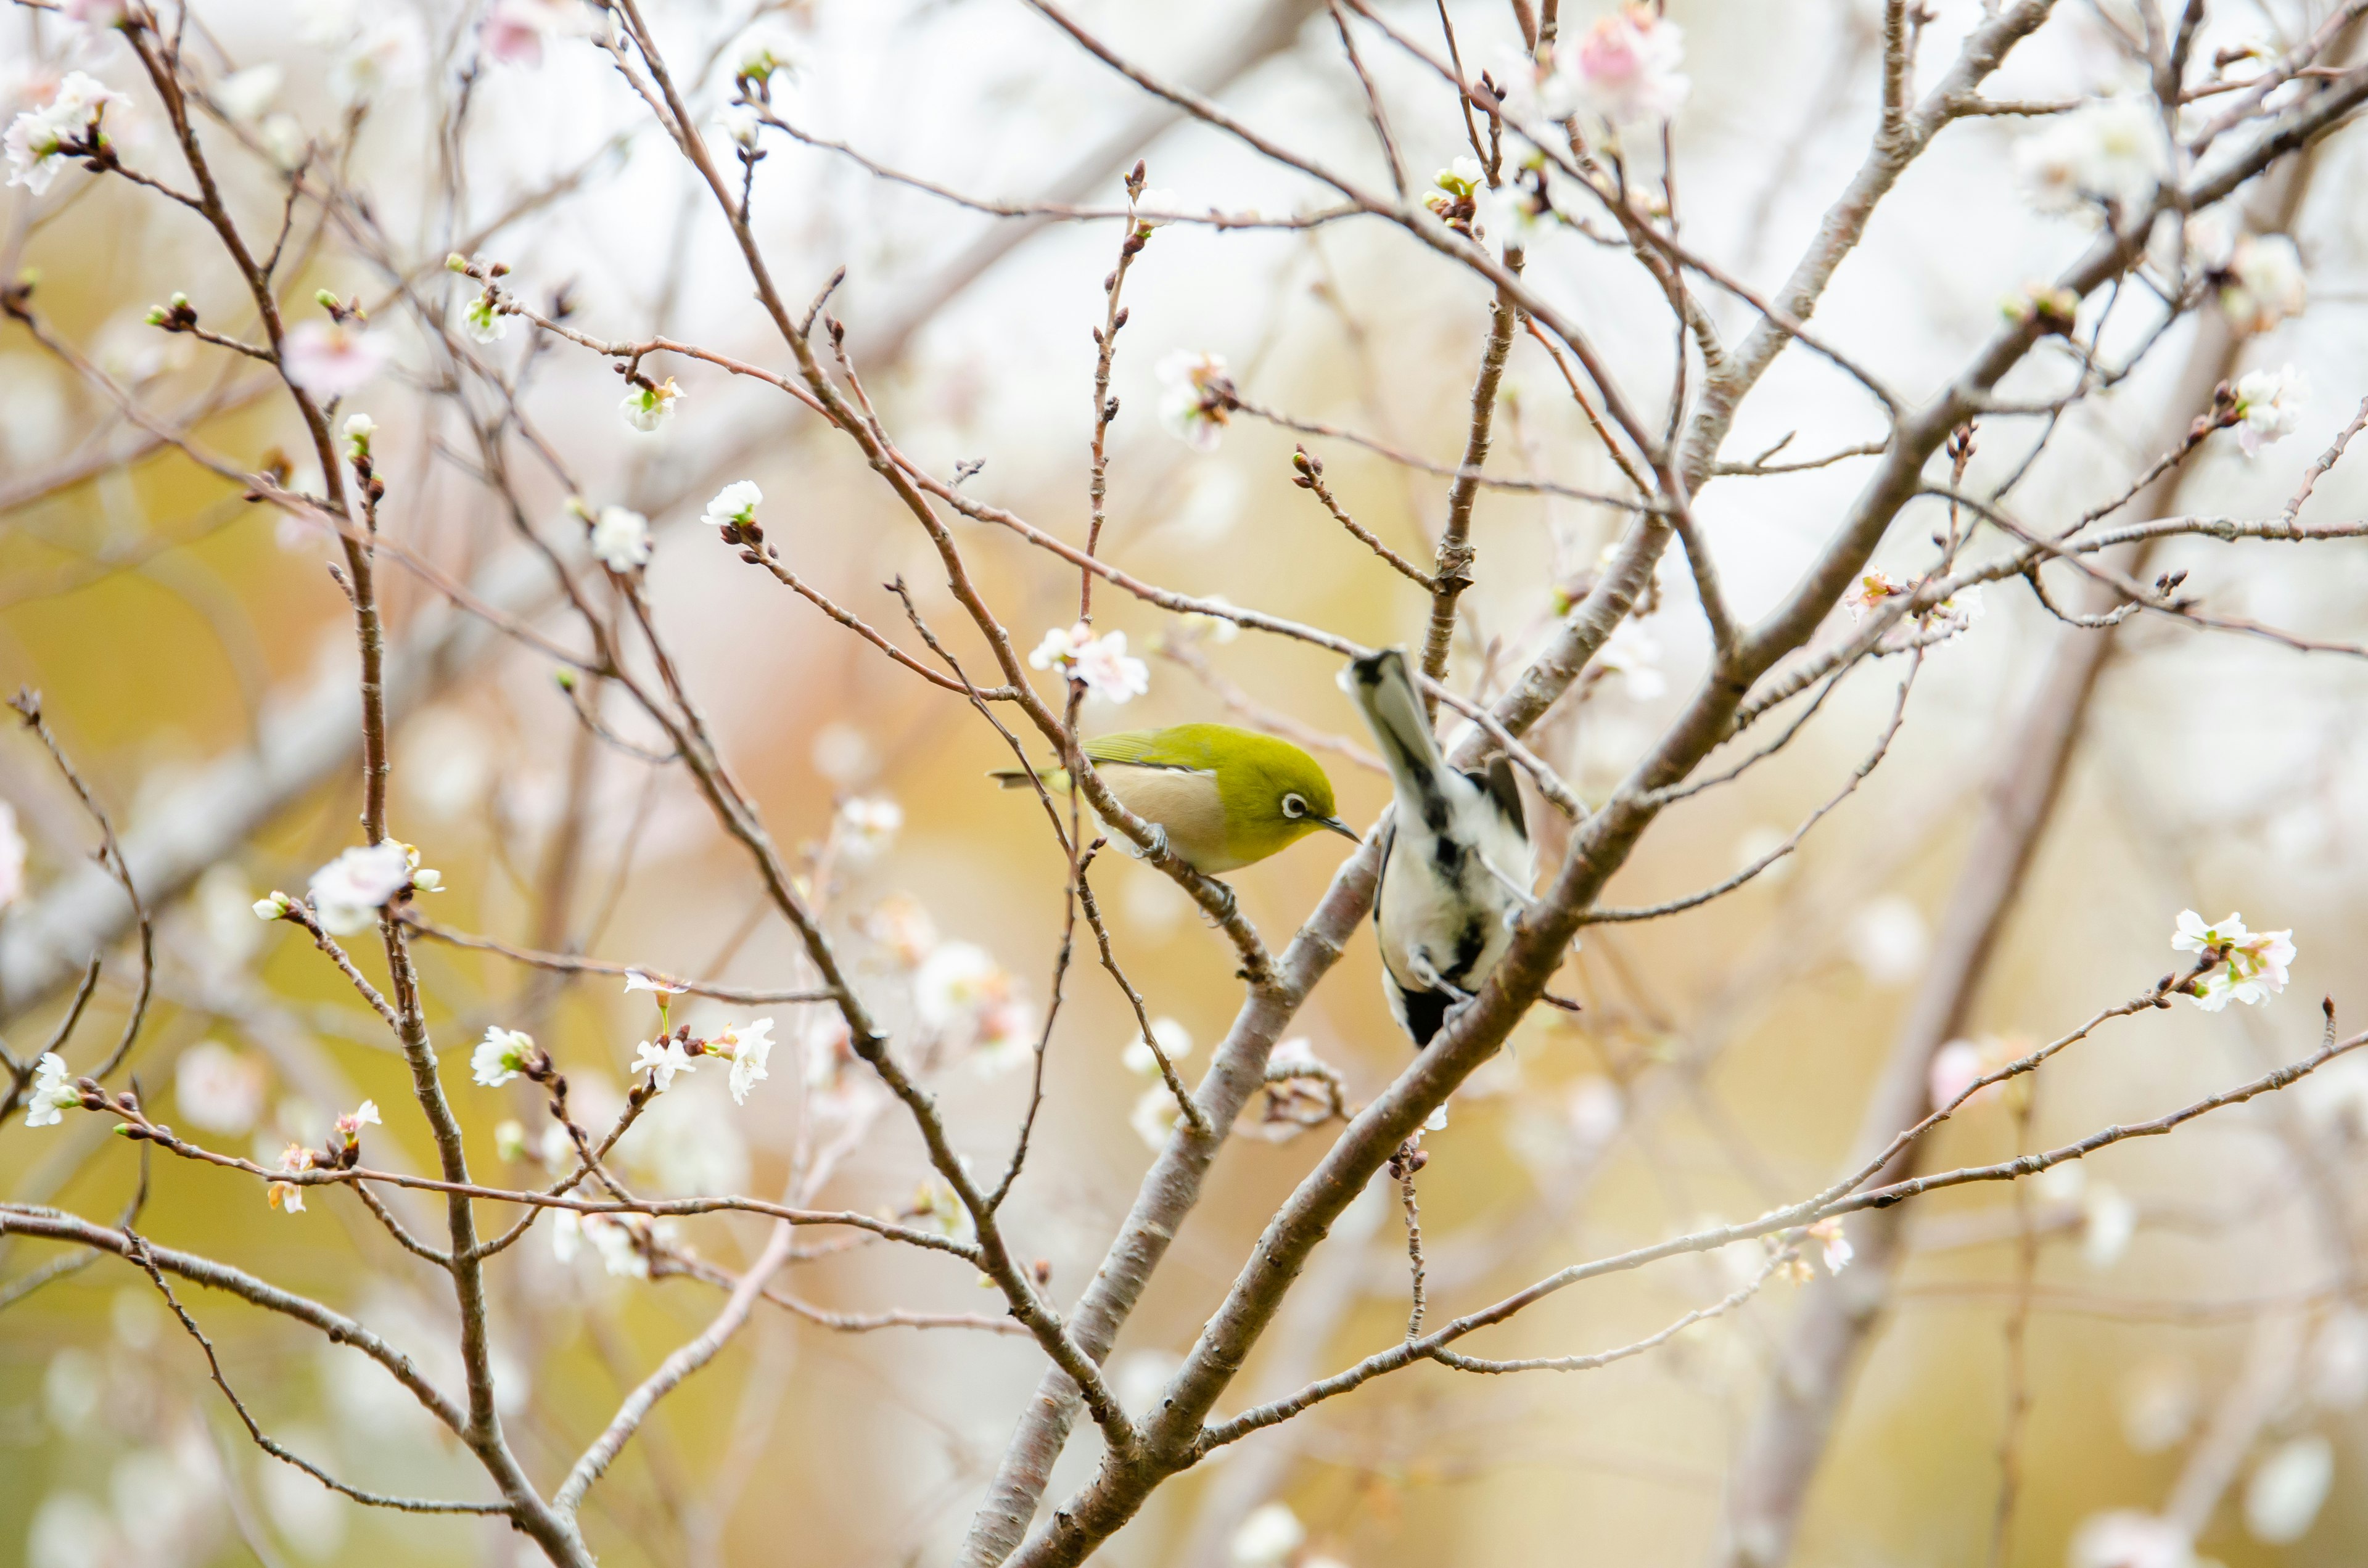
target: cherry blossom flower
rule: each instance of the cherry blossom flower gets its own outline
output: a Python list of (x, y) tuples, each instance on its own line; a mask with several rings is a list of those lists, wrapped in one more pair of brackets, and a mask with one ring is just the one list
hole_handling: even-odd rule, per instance
[(216, 105), (232, 119), (252, 123), (263, 115), (276, 97), (284, 81), (284, 70), (278, 62), (267, 62), (238, 72), (219, 81), (211, 91)]
[(725, 106), (716, 113), (716, 124), (733, 142), (745, 151), (755, 151), (759, 143), (763, 123), (760, 112), (756, 107), (745, 102), (736, 102)]
[(2219, 961), (2194, 983), (2190, 996), (2202, 1010), (2220, 1012), (2231, 999), (2256, 1006), (2284, 988), (2296, 950), (2290, 930), (2255, 933), (2248, 931), (2237, 913), (2207, 926), (2193, 910), (2181, 911), (2172, 940), (2173, 949), (2206, 957), (2218, 956)]
[(1188, 210), (1182, 199), (1171, 189), (1146, 187), (1133, 197), (1131, 204), (1140, 228), (1146, 230), (1165, 226)]
[(1862, 623), (1877, 606), (1887, 599), (1908, 592), (1908, 586), (1881, 571), (1868, 571), (1845, 597), (1844, 606), (1854, 624)]
[(2278, 441), (2299, 427), (2301, 411), (2309, 392), (2305, 377), (2290, 363), (2274, 371), (2263, 369), (2251, 370), (2238, 380), (2235, 388), (2238, 445), (2247, 457), (2256, 456), (2262, 447)]
[(257, 127), (257, 133), (266, 152), (279, 168), (292, 171), (304, 162), (310, 152), (310, 138), (300, 121), (288, 113), (275, 113), (265, 118)]
[(621, 506), (611, 506), (602, 507), (590, 525), (589, 540), (592, 552), (610, 570), (623, 576), (645, 565), (653, 552), (648, 521), (643, 515)]
[(582, 1217), (573, 1209), (557, 1209), (552, 1211), (551, 1228), (552, 1248), (555, 1260), (564, 1267), (572, 1263), (580, 1252), (583, 1233)]
[(497, 1157), (505, 1163), (518, 1164), (525, 1158), (529, 1147), (526, 1131), (522, 1123), (514, 1119), (507, 1119), (497, 1124), (495, 1130), (495, 1143)]
[(894, 801), (882, 796), (849, 798), (840, 805), (836, 819), (839, 844), (843, 851), (855, 859), (871, 859), (888, 849), (904, 823), (904, 811)]
[(926, 908), (911, 897), (899, 894), (885, 898), (862, 919), (861, 927), (865, 934), (880, 944), (900, 967), (917, 971), (938, 947), (938, 934)]
[(338, 1117), (334, 1123), (335, 1132), (349, 1152), (358, 1147), (360, 1129), (367, 1125), (382, 1125), (381, 1118), (373, 1099), (364, 1099), (355, 1111)]
[(2220, 304), (2232, 327), (2240, 332), (2263, 333), (2288, 317), (2300, 315), (2307, 306), (2307, 284), (2302, 256), (2292, 239), (2283, 234), (2260, 235), (2245, 234), (2234, 241), (2219, 295)]
[(1307, 1532), (1289, 1505), (1277, 1501), (1267, 1503), (1250, 1513), (1235, 1531), (1227, 1544), (1232, 1568), (1281, 1568), (1304, 1542)]
[(24, 889), (24, 875), (28, 846), (18, 829), (16, 810), (7, 801), (0, 801), (0, 910), (5, 910), (21, 898)]
[(490, 1025), (472, 1051), (472, 1066), (475, 1083), (486, 1086), (498, 1086), (520, 1076), (538, 1051), (529, 1034)]
[(409, 847), (390, 838), (373, 846), (350, 848), (314, 872), (308, 887), (309, 901), (321, 927), (334, 935), (350, 935), (370, 925), (381, 908), (412, 881), (413, 859)]
[(330, 91), (338, 103), (348, 108), (376, 99), (408, 78), (416, 61), (416, 39), (410, 28), (391, 17), (382, 17), (362, 26), (347, 40), (333, 63), (328, 77)]
[(499, 310), (494, 297), (487, 293), (480, 293), (463, 308), (462, 320), (464, 329), (472, 339), (481, 344), (489, 344), (503, 339), (510, 330), (513, 319), (511, 315)]
[(729, 1086), (735, 1104), (745, 1104), (746, 1095), (755, 1083), (768, 1076), (767, 1065), (772, 1043), (769, 1035), (774, 1020), (768, 1017), (726, 1029), (705, 1043), (705, 1053), (725, 1059), (731, 1062)]
[(768, 82), (775, 74), (794, 74), (797, 65), (793, 42), (788, 33), (776, 24), (761, 22), (745, 34), (738, 45), (735, 76), (750, 81)]
[(715, 527), (739, 527), (754, 523), (756, 507), (763, 499), (761, 489), (752, 481), (744, 480), (726, 484), (707, 505), (700, 521)]
[(1033, 1047), (1032, 1014), (1019, 998), (1013, 978), (983, 949), (963, 941), (939, 944), (921, 964), (915, 980), (915, 1007), (922, 1026), (944, 1040), (976, 1051), (978, 1070), (992, 1074), (1017, 1063)]
[[(648, 1247), (656, 1237), (649, 1221), (642, 1217), (593, 1213), (581, 1214), (578, 1223), (581, 1234), (589, 1239), (606, 1271), (612, 1276), (645, 1279), (651, 1275)], [(571, 1247), (568, 1259), (575, 1255)]]
[(1235, 394), (1225, 359), (1212, 353), (1179, 350), (1162, 358), (1154, 371), (1164, 389), (1157, 410), (1162, 423), (1196, 451), (1215, 451), (1229, 418)]
[(561, 38), (586, 36), (589, 30), (589, 17), (577, 0), (497, 0), (480, 28), (480, 44), (485, 55), (498, 62), (529, 69), (541, 66), (545, 42)]
[(2138, 1511), (2120, 1510), (2095, 1516), (2084, 1522), (2073, 1538), (2068, 1559), (2070, 1568), (2195, 1568), (2196, 1561), (2189, 1535), (2174, 1522)]
[(1620, 676), (1625, 695), (1633, 701), (1649, 702), (1667, 693), (1668, 682), (1658, 666), (1661, 652), (1659, 642), (1633, 619), (1623, 619), (1615, 628), (1596, 654), (1596, 665), (1607, 674)]
[(82, 1093), (63, 1059), (54, 1052), (46, 1052), (40, 1058), (26, 1105), (26, 1124), (28, 1128), (53, 1125), (62, 1121), (63, 1109), (81, 1108)]
[(1087, 624), (1081, 622), (1069, 629), (1052, 628), (1030, 656), (1030, 665), (1037, 669), (1057, 669), (1064, 678), (1077, 680), (1090, 694), (1121, 705), (1148, 690), (1148, 667), (1144, 661), (1126, 655), (1127, 635), (1118, 630), (1096, 637)]
[(283, 892), (276, 891), (252, 904), (252, 913), (260, 920), (270, 921), (284, 918), (293, 905), (292, 901)]
[(2112, 1185), (2098, 1182), (2084, 1184), (2081, 1199), (2083, 1256), (2089, 1268), (2100, 1271), (2110, 1269), (2124, 1256), (2136, 1233), (2139, 1218), (2136, 1205)]
[(1565, 78), (1563, 91), (1572, 107), (1588, 111), (1612, 126), (1665, 121), (1674, 115), (1690, 93), (1690, 80), (1682, 72), (1682, 35), (1680, 28), (1656, 15), (1650, 5), (1634, 4), (1598, 20), (1585, 36), (1556, 50), (1556, 70)]
[(1122, 1061), (1129, 1071), (1144, 1076), (1157, 1075), (1159, 1066), (1151, 1046), (1155, 1043), (1171, 1064), (1189, 1057), (1193, 1048), (1193, 1040), (1188, 1030), (1176, 1019), (1166, 1016), (1151, 1019), (1149, 1041), (1139, 1036), (1128, 1044), (1122, 1055)]
[(66, 145), (106, 142), (102, 123), (107, 105), (123, 103), (125, 98), (86, 74), (75, 70), (61, 80), (47, 104), (17, 114), (0, 139), (10, 170), (8, 185), (24, 185), (36, 197), (45, 192), (70, 158)]
[(1151, 1085), (1143, 1090), (1130, 1112), (1129, 1125), (1155, 1152), (1163, 1148), (1181, 1119), (1181, 1109), (1174, 1095), (1163, 1082)]
[[(1929, 1072), (1929, 1090), (1934, 1110), (1951, 1106), (1977, 1082), (2029, 1053), (2028, 1041), (2014, 1036), (1987, 1036), (1979, 1040), (1961, 1039), (1950, 1041), (1935, 1052)], [(1964, 1103), (1967, 1108), (2002, 1097), (2004, 1082), (1986, 1085)]]
[(636, 1048), (636, 1059), (631, 1070), (636, 1074), (646, 1069), (650, 1074), (649, 1082), (655, 1090), (662, 1092), (669, 1087), (676, 1074), (695, 1072), (697, 1064), (689, 1055), (682, 1042), (678, 1039), (668, 1038), (661, 1042), (642, 1041)]
[(655, 994), (663, 1000), (673, 995), (685, 994), (689, 988), (655, 979), (639, 971), (630, 970), (626, 972), (624, 989), (628, 994), (637, 992), (646, 992)]
[(974, 1234), (972, 1217), (955, 1191), (943, 1181), (924, 1182), (916, 1188), (909, 1217), (947, 1237), (962, 1240), (969, 1240)]
[(620, 404), (620, 410), (629, 424), (641, 432), (653, 433), (674, 416), (677, 403), (685, 394), (670, 376), (665, 382), (652, 386), (637, 385), (630, 389)]
[(356, 412), (347, 415), (341, 425), (341, 433), (347, 440), (348, 460), (357, 460), (370, 456), (370, 440), (380, 427), (367, 413)]
[(1804, 1233), (1821, 1244), (1821, 1260), (1829, 1275), (1839, 1275), (1854, 1258), (1854, 1248), (1843, 1233), (1842, 1222), (1839, 1215), (1823, 1220), (1805, 1227)]
[(2259, 1540), (2278, 1546), (2297, 1541), (2310, 1530), (2328, 1497), (2334, 1476), (2336, 1462), (2334, 1449), (2325, 1437), (2315, 1433), (2290, 1439), (2275, 1448), (2256, 1468), (2244, 1495), (2244, 1514), (2248, 1532)]
[(1472, 222), (1477, 211), (1477, 197), (1486, 189), (1485, 171), (1477, 161), (1470, 157), (1457, 157), (1448, 167), (1436, 172), (1431, 189), (1421, 198), (1424, 207), (1456, 232), (1470, 236)]
[[(267, 1198), (268, 1206), (284, 1213), (302, 1212), (305, 1207), (302, 1185), (284, 1181), (273, 1181), (268, 1184)], [(300, 1143), (290, 1142), (279, 1158), (279, 1167), (282, 1172), (295, 1173), (313, 1169), (317, 1162), (314, 1152)]]
[(288, 331), (282, 346), (281, 369), (290, 381), (324, 402), (334, 401), (365, 385), (392, 361), (393, 355), (383, 335), (369, 331), (354, 321), (305, 321)]
[(2168, 145), (2159, 115), (2151, 100), (2135, 96), (2117, 96), (2090, 100), (2018, 141), (2014, 150), (2015, 164), (2035, 205), (2044, 210), (2069, 211), (2090, 210), (2103, 203), (2123, 218), (2150, 199), (2169, 168)]
[(261, 1063), (219, 1041), (204, 1040), (184, 1051), (175, 1064), (175, 1096), (179, 1119), (200, 1131), (229, 1135), (244, 1134), (253, 1128), (260, 1113), (265, 1087), (265, 1074)]

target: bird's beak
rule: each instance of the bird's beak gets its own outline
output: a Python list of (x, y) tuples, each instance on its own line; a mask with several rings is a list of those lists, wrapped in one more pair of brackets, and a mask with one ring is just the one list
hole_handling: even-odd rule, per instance
[(1353, 842), (1361, 843), (1362, 835), (1338, 817), (1322, 817), (1315, 819), (1320, 825), (1349, 839)]

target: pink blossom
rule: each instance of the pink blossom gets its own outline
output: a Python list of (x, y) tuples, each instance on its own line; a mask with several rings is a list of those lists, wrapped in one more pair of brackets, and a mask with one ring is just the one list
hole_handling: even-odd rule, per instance
[(307, 392), (327, 402), (339, 398), (364, 385), (390, 362), (393, 354), (383, 336), (348, 322), (307, 321), (289, 331), (282, 345), (281, 364), (288, 379)]
[(1689, 79), (1681, 73), (1682, 43), (1680, 28), (1656, 16), (1649, 6), (1633, 5), (1610, 17), (1600, 18), (1573, 51), (1570, 65), (1577, 103), (1612, 125), (1668, 120), (1691, 91)]

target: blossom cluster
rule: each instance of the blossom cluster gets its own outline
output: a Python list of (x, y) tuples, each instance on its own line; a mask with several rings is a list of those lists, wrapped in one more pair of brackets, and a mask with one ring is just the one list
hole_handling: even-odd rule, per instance
[(23, 186), (35, 195), (45, 193), (75, 149), (90, 150), (106, 143), (103, 119), (108, 105), (123, 103), (123, 97), (84, 72), (74, 71), (63, 77), (46, 105), (23, 111), (13, 119), (0, 141), (10, 171), (7, 184)]
[(2187, 993), (2203, 1011), (2222, 1011), (2231, 1000), (2257, 1006), (2284, 989), (2296, 951), (2290, 929), (2270, 932), (2249, 932), (2237, 912), (2208, 926), (2194, 910), (2182, 910), (2170, 943), (2175, 950), (2194, 954), (2213, 966), (2188, 984)]
[(1121, 705), (1148, 690), (1148, 668), (1144, 660), (1127, 655), (1127, 634), (1117, 630), (1096, 637), (1089, 625), (1080, 621), (1072, 627), (1049, 629), (1038, 647), (1030, 654), (1030, 665), (1040, 670), (1057, 670), (1064, 678), (1080, 683), (1090, 694)]

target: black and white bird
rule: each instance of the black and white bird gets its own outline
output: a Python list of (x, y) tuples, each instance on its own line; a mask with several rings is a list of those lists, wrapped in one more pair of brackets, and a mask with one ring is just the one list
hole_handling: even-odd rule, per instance
[(1427, 1044), (1455, 1007), (1469, 1000), (1509, 946), (1514, 921), (1530, 902), (1535, 863), (1509, 759), (1499, 754), (1481, 772), (1458, 771), (1444, 762), (1400, 650), (1390, 649), (1351, 662), (1338, 681), (1366, 716), (1395, 782), (1395, 805), (1383, 834), (1374, 914), (1389, 1006), (1418, 1048)]

